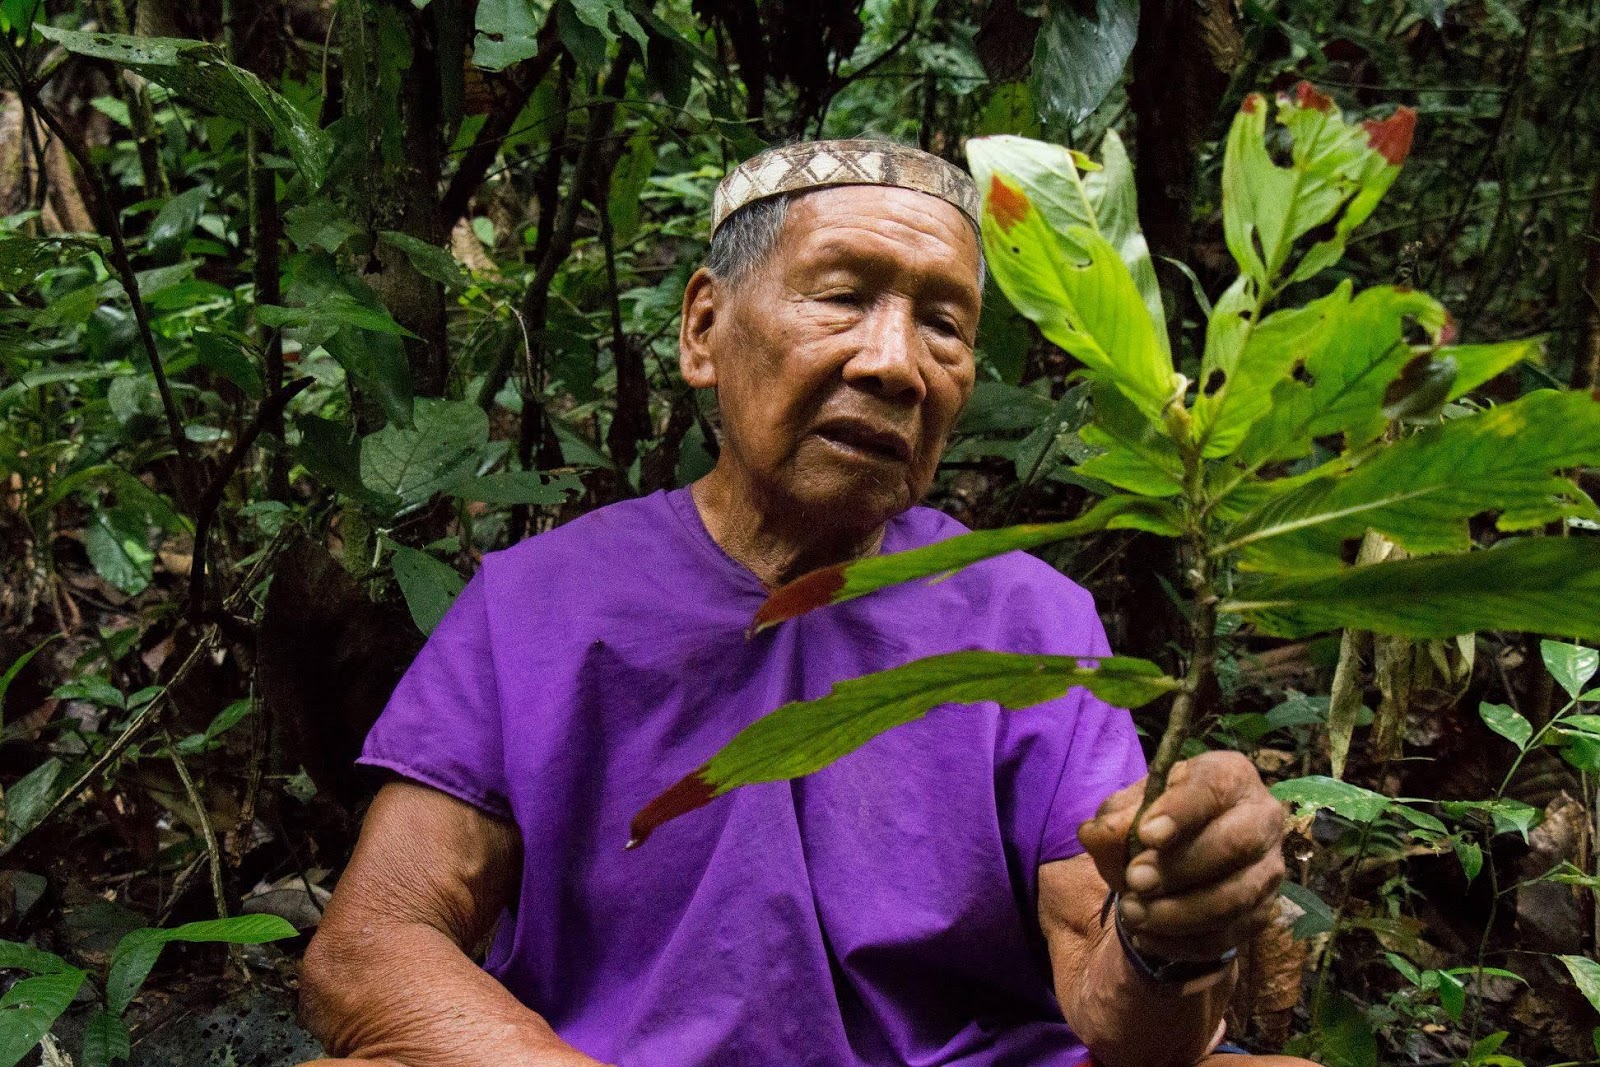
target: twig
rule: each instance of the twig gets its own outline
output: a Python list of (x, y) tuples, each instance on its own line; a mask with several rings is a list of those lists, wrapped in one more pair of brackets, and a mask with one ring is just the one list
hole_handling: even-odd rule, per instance
[(187, 768), (169, 732), (163, 731), (169, 754), (191, 805), (195, 810), (205, 844), (211, 879), (211, 886), (218, 918), (228, 918), (228, 910), (223, 878), (222, 858), (221, 851), (203, 801)]
[(35, 825), (34, 830), (46, 823), (63, 808), (69, 800), (90, 786), (111, 764), (146, 728), (154, 723), (172, 687), (182, 680), (202, 656), (209, 653), (213, 644), (215, 631), (206, 631), (169, 681), (131, 721), (123, 731), (79, 778), (54, 801)]
[(280, 417), (284, 409), (293, 398), (315, 381), (308, 375), (287, 384), (262, 403), (253, 419), (225, 458), (195, 511), (193, 552), (189, 580), (189, 620), (198, 630), (202, 624), (205, 607), (205, 577), (208, 534), (221, 503), (227, 484), (253, 446), (256, 439), (268, 421)]

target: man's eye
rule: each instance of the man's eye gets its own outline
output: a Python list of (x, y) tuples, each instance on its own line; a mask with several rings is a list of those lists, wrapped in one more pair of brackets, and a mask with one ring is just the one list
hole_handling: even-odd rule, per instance
[(947, 336), (954, 337), (961, 337), (961, 332), (958, 324), (952, 319), (944, 317), (937, 317), (932, 320), (931, 324), (935, 330)]
[(840, 291), (826, 294), (821, 298), (824, 302), (845, 307), (859, 307), (863, 300), (859, 293), (852, 291)]

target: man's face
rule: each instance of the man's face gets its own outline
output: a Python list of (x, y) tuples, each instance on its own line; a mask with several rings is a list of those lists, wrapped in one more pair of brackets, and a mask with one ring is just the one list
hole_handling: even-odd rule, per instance
[(761, 508), (798, 509), (838, 528), (870, 529), (917, 502), (930, 486), (947, 438), (974, 385), (973, 349), (982, 298), (978, 283), (979, 248), (972, 227), (955, 207), (927, 194), (891, 187), (853, 186), (817, 190), (791, 201), (773, 254), (735, 286), (698, 276), (685, 300), (684, 373), (692, 385), (716, 387), (723, 419), (724, 461)]

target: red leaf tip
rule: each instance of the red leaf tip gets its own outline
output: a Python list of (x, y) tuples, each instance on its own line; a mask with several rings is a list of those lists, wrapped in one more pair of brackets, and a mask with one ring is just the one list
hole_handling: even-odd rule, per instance
[(1453, 345), (1458, 338), (1458, 327), (1453, 315), (1446, 309), (1444, 320), (1440, 330), (1439, 345)]
[(1328, 112), (1333, 110), (1334, 102), (1332, 98), (1318, 89), (1309, 81), (1303, 80), (1296, 85), (1295, 92), (1296, 103), (1302, 108), (1314, 109), (1320, 112)]
[(702, 767), (682, 779), (654, 798), (636, 814), (630, 824), (630, 837), (625, 847), (630, 850), (641, 846), (656, 829), (671, 819), (704, 806), (717, 795), (717, 790), (707, 777), (707, 767)]
[(1003, 230), (1008, 230), (1023, 220), (1031, 207), (1031, 203), (1025, 194), (1005, 183), (997, 173), (992, 176), (988, 199), (988, 205), (995, 219)]
[(1368, 136), (1369, 147), (1378, 152), (1391, 165), (1400, 166), (1408, 156), (1412, 146), (1418, 114), (1410, 107), (1402, 105), (1388, 119), (1364, 121), (1362, 125)]
[(781, 587), (771, 594), (756, 613), (747, 634), (751, 636), (769, 627), (831, 603), (834, 597), (845, 585), (845, 564), (836, 564), (809, 573)]
[(1259, 93), (1252, 92), (1245, 97), (1242, 104), (1242, 109), (1245, 113), (1252, 114), (1256, 113), (1261, 107), (1264, 102), (1263, 96)]

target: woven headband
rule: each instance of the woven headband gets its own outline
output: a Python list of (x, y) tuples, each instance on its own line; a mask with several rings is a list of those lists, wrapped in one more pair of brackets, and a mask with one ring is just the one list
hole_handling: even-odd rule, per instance
[(735, 211), (756, 201), (783, 194), (831, 186), (854, 185), (877, 185), (904, 188), (933, 195), (955, 206), (977, 226), (981, 208), (980, 195), (972, 179), (960, 169), (932, 154), (890, 142), (867, 140), (811, 141), (772, 149), (741, 163), (718, 184), (713, 201), (712, 233)]

